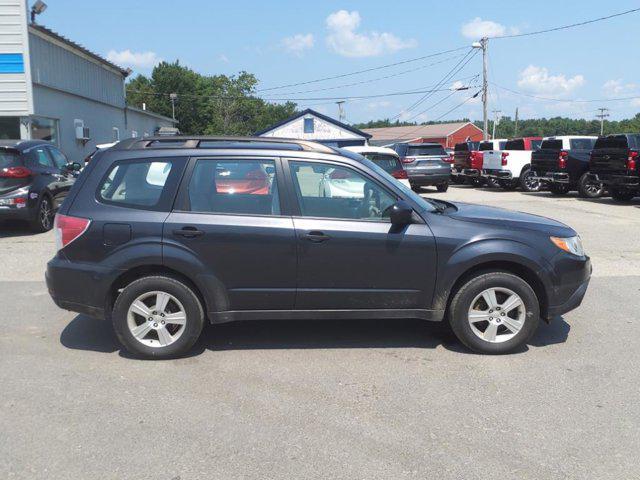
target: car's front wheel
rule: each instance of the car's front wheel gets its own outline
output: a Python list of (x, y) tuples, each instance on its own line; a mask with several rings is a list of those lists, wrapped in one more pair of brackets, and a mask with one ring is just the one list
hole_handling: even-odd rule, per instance
[(496, 271), (482, 274), (468, 280), (455, 294), (449, 306), (449, 321), (454, 332), (461, 342), (472, 350), (480, 353), (493, 354), (509, 353), (526, 343), (538, 327), (540, 314), (538, 298), (530, 285), (521, 278), (511, 273)]
[(182, 282), (170, 277), (162, 276), (148, 276), (134, 281), (125, 287), (118, 297), (113, 308), (112, 317), (115, 331), (120, 341), (129, 352), (147, 358), (170, 358), (180, 356), (188, 352), (200, 335), (204, 322), (204, 314), (202, 306), (197, 296), (191, 288)]
[(449, 182), (443, 182), (445, 183), (438, 184), (436, 187), (438, 192), (445, 192), (448, 190), (449, 186)]

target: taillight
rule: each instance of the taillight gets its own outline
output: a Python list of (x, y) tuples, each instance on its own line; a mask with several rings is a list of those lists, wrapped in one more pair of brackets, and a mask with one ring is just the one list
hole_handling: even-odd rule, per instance
[(404, 170), (396, 170), (391, 173), (391, 174), (394, 178), (399, 179), (408, 179), (408, 175), (406, 171)]
[(455, 160), (454, 155), (453, 153), (450, 153), (448, 159), (445, 159), (445, 162), (452, 163), (454, 163)]
[(508, 163), (508, 159), (509, 153), (507, 152), (502, 152), (501, 157), (501, 164), (502, 166), (506, 166)]
[(413, 163), (415, 160), (415, 158), (413, 157), (402, 157), (401, 159), (402, 163), (409, 164), (409, 163)]
[(630, 170), (635, 170), (637, 165), (637, 160), (635, 159), (639, 156), (637, 151), (631, 151), (629, 154), (627, 161), (627, 169)]
[(91, 220), (85, 218), (75, 217), (59, 214), (55, 216), (54, 226), (57, 251), (67, 246), (81, 236), (88, 228), (91, 222)]
[(482, 169), (483, 163), (483, 153), (479, 151), (473, 151), (472, 150), (471, 155), (470, 165), (472, 169)]
[(558, 167), (561, 169), (565, 169), (567, 164), (567, 159), (568, 155), (569, 155), (567, 151), (561, 151), (559, 154), (558, 163)]
[(0, 169), (0, 177), (7, 178), (26, 178), (32, 175), (32, 171), (25, 167), (17, 166), (19, 167), (9, 167)]

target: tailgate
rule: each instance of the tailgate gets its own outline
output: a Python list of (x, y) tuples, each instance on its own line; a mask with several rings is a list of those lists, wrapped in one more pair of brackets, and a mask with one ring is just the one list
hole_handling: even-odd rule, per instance
[(603, 149), (593, 150), (590, 162), (590, 170), (596, 172), (626, 172), (626, 164), (629, 153), (628, 149), (614, 148), (607, 148)]
[(489, 169), (493, 170), (502, 168), (502, 151), (488, 150), (483, 152), (483, 169)]
[(533, 169), (537, 171), (538, 174), (543, 174), (546, 172), (553, 172), (558, 170), (558, 162), (560, 150), (545, 149), (532, 152), (532, 157), (531, 164)]
[(456, 152), (454, 155), (454, 164), (456, 167), (463, 168), (470, 168), (470, 152), (466, 151), (461, 151), (463, 152)]

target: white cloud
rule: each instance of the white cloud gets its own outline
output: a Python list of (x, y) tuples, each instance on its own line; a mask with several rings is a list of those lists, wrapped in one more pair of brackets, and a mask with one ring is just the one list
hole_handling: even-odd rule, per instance
[(221, 62), (225, 63), (229, 63), (229, 61), (228, 57), (224, 54), (220, 54), (218, 58)]
[(633, 83), (625, 83), (620, 79), (616, 80), (609, 80), (603, 84), (602, 88), (604, 92), (607, 97), (614, 97), (618, 96), (638, 93), (640, 89), (640, 85)]
[(314, 45), (314, 36), (310, 33), (308, 34), (297, 34), (293, 36), (284, 38), (282, 41), (282, 44), (287, 51), (297, 56), (302, 56), (305, 50), (311, 49)]
[(509, 34), (518, 34), (518, 29), (514, 27), (507, 27), (499, 23), (488, 20), (484, 20), (480, 17), (476, 17), (462, 26), (461, 31), (462, 35), (471, 39), (479, 39), (483, 37), (500, 37)]
[(392, 104), (392, 102), (383, 100), (384, 101), (375, 101), (367, 103), (366, 108), (372, 110), (380, 108), (390, 107)]
[(143, 52), (133, 52), (128, 49), (122, 51), (110, 50), (107, 54), (107, 59), (112, 62), (121, 66), (124, 66), (141, 69), (147, 69), (152, 67), (161, 62), (162, 60), (156, 53), (151, 51)]
[(349, 12), (345, 10), (340, 10), (329, 15), (326, 20), (326, 25), (329, 32), (325, 40), (330, 49), (339, 54), (348, 57), (368, 57), (391, 53), (408, 48), (413, 48), (417, 46), (417, 41), (412, 39), (406, 40), (400, 39), (391, 33), (385, 32), (380, 33), (376, 32), (360, 33), (356, 32), (361, 22), (360, 14), (356, 11)]
[(576, 75), (568, 79), (564, 74), (550, 75), (548, 69), (544, 67), (539, 67), (530, 65), (520, 72), (520, 77), (517, 84), (522, 89), (528, 92), (538, 94), (545, 94), (549, 96), (562, 96), (569, 93), (585, 84), (584, 75)]

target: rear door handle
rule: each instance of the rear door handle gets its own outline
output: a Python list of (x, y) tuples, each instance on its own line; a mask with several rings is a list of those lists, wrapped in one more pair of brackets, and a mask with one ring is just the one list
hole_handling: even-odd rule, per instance
[(205, 232), (197, 229), (194, 227), (184, 227), (181, 229), (177, 229), (173, 230), (173, 234), (177, 236), (181, 236), (187, 238), (193, 238), (198, 237), (204, 235)]
[(310, 241), (314, 243), (321, 243), (326, 241), (330, 239), (331, 237), (327, 235), (320, 231), (311, 231), (309, 232), (301, 235), (300, 238), (306, 240)]

